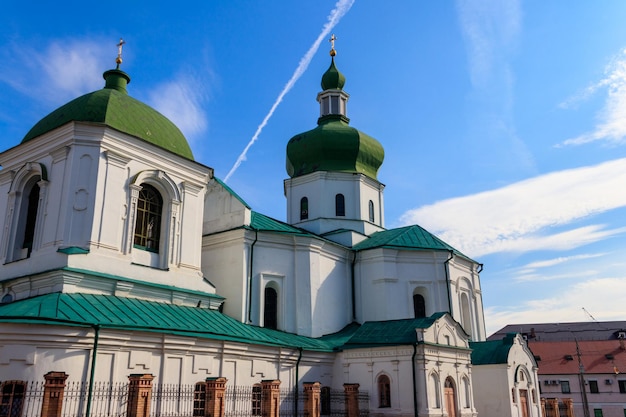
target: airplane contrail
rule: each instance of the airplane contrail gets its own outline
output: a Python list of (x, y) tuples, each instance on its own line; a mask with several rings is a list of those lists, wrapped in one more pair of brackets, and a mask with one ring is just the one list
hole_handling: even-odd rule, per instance
[(335, 4), (335, 8), (330, 13), (324, 26), (320, 34), (309, 49), (301, 59), (297, 67), (292, 76), (279, 94), (276, 100), (250, 140), (226, 176), (223, 182), (227, 182), (245, 159), (248, 151), (258, 138), (261, 132), (273, 114), (285, 95), (289, 92), (296, 82), (306, 70), (315, 53), (316, 53), (322, 41), (337, 24), (340, 20), (351, 8), (355, 0), (340, 0)]

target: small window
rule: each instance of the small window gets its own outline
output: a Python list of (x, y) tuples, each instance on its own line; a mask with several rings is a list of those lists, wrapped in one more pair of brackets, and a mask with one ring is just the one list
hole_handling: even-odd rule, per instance
[(1, 384), (0, 405), (0, 416), (5, 417), (21, 417), (26, 388), (26, 383), (21, 381), (8, 381)]
[(264, 296), (264, 328), (277, 329), (278, 304), (278, 300), (277, 291), (273, 288), (266, 286)]
[(563, 393), (571, 393), (569, 381), (560, 381), (561, 391)]
[(336, 216), (345, 216), (345, 198), (343, 194), (337, 194), (335, 199), (336, 207)]
[(619, 392), (622, 393), (626, 393), (626, 380), (618, 380)]
[(381, 375), (378, 379), (378, 384), (379, 404), (379, 408), (387, 408), (391, 407), (390, 396), (390, 382), (389, 377), (385, 375)]
[(27, 249), (27, 257), (30, 257), (33, 247), (38, 208), (40, 191), (40, 187), (36, 184), (34, 184), (31, 189), (28, 196), (28, 202), (24, 236), (22, 248)]
[(205, 416), (206, 394), (206, 382), (199, 382), (195, 384), (194, 392), (193, 409), (193, 416)]
[(415, 294), (413, 295), (414, 317), (417, 318), (421, 318), (426, 317), (426, 310), (425, 301), (424, 297), (420, 294)]
[(255, 384), (252, 388), (252, 416), (261, 416), (261, 408), (262, 392), (262, 388), (260, 384)]
[(374, 204), (372, 200), (369, 200), (369, 221), (373, 223), (375, 222)]
[(589, 389), (590, 393), (599, 393), (598, 381), (592, 380), (590, 381), (588, 381)]
[(161, 221), (163, 202), (161, 195), (155, 188), (147, 184), (142, 184), (137, 203), (137, 213), (134, 238), (134, 245), (139, 248), (153, 252), (159, 252), (160, 236)]
[(594, 409), (594, 417), (603, 417), (603, 414), (602, 409)]
[(308, 219), (308, 199), (307, 197), (303, 197), (300, 201), (300, 220), (304, 220)]

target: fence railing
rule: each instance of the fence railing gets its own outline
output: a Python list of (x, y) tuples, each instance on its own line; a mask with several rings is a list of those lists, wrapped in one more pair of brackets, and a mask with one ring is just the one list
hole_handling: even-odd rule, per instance
[[(152, 386), (149, 417), (204, 416), (206, 392), (201, 389), (203, 384), (190, 385), (156, 384)], [(3, 388), (7, 386), (0, 381), (0, 417), (40, 417), (43, 403), (45, 388), (45, 382), (20, 382), (20, 390), (7, 391)], [(96, 382), (93, 386), (91, 397), (90, 417), (126, 417), (129, 403), (129, 382), (114, 383), (104, 382)], [(262, 392), (259, 386), (227, 386), (224, 395), (224, 417), (261, 417)], [(61, 410), (61, 417), (86, 417), (89, 392), (87, 382), (67, 382), (63, 394), (63, 402)], [(300, 417), (305, 415), (305, 393), (301, 391), (296, 393), (293, 389), (281, 388), (279, 398), (279, 412), (281, 417)], [(345, 392), (341, 390), (333, 390), (326, 388), (322, 394), (319, 408), (322, 416), (339, 417), (347, 417)], [(359, 403), (360, 417), (367, 417), (369, 413), (369, 398), (367, 392), (359, 392)]]

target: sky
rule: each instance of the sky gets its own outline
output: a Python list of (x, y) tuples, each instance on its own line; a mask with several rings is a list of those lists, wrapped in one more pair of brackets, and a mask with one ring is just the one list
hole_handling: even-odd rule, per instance
[(385, 225), (389, 228), (418, 223), (484, 266), (480, 277), (488, 334), (508, 324), (523, 323), (626, 320), (626, 24), (626, 1), (610, 0), (600, 2), (489, 0), (473, 1), (355, 0), (255, 1), (231, 0), (166, 2), (99, 2), (86, 7), (84, 2), (23, 1), (6, 3), (0, 16), (0, 150), (16, 146), (33, 125), (51, 111), (78, 96), (104, 87), (103, 72), (114, 67), (119, 39), (124, 38), (122, 69), (130, 75), (129, 94), (161, 111), (184, 131), (197, 161), (212, 168), (255, 210), (284, 221), (287, 209), (283, 189), (286, 144), (291, 137), (316, 127), (321, 76), (329, 65), (330, 35), (335, 33), (336, 65), (346, 77), (345, 91), (349, 93), (348, 114), (351, 125), (379, 140), (385, 149), (385, 160), (377, 178), (385, 185)]

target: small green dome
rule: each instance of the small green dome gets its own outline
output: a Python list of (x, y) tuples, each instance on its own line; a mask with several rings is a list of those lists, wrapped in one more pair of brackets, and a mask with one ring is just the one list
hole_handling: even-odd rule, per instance
[(125, 133), (139, 138), (185, 158), (193, 160), (193, 155), (186, 139), (180, 130), (167, 118), (151, 107), (129, 96), (126, 90), (126, 86), (130, 81), (130, 76), (118, 69), (106, 71), (103, 75), (105, 82), (105, 87), (77, 98), (55, 110), (35, 124), (22, 140), (22, 144), (72, 121), (81, 122), (101, 123)]
[(321, 83), (322, 90), (330, 90), (332, 89), (337, 90), (341, 90), (345, 83), (345, 76), (335, 67), (334, 56), (331, 60), (331, 64), (327, 71), (323, 74), (322, 78)]
[(330, 115), (320, 118), (317, 127), (307, 132), (296, 135), (288, 142), (286, 167), (288, 175), (293, 178), (317, 171), (335, 171), (357, 173), (361, 173), (377, 181), (377, 174), (384, 158), (384, 149), (378, 141), (370, 136), (348, 125), (346, 118), (338, 115)]

